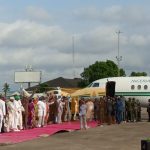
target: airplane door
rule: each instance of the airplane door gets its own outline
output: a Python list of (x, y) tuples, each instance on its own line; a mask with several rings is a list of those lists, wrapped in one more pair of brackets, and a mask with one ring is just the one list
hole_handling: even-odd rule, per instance
[(106, 84), (106, 96), (114, 97), (115, 95), (115, 88), (116, 82), (112, 81), (108, 81)]

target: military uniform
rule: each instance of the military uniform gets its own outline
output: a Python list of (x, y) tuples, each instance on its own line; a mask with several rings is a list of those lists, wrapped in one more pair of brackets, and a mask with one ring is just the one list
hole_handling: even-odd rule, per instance
[(139, 101), (137, 101), (137, 121), (141, 121), (141, 105)]
[(132, 107), (131, 114), (131, 121), (134, 122), (135, 120), (135, 99), (132, 99), (131, 104), (131, 109)]
[(127, 118), (127, 122), (131, 121), (132, 108), (131, 105), (131, 99), (129, 98), (130, 99), (126, 102), (126, 106)]
[(134, 113), (135, 121), (138, 121), (138, 104), (136, 100), (134, 103)]
[(109, 126), (112, 122), (112, 111), (113, 107), (112, 109), (112, 103), (111, 99), (108, 99), (107, 102), (107, 114), (108, 120), (108, 124)]
[(100, 122), (102, 125), (105, 121), (105, 116), (106, 104), (103, 98), (101, 100), (100, 98), (99, 109), (99, 116)]
[(148, 120), (150, 123), (150, 101), (149, 99), (149, 103), (147, 107), (148, 116)]

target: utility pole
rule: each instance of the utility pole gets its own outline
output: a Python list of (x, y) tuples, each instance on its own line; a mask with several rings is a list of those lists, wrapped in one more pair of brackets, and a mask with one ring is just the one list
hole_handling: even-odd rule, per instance
[(118, 78), (120, 75), (120, 61), (122, 61), (122, 56), (120, 56), (120, 33), (123, 33), (119, 30), (120, 31), (116, 32), (118, 39), (118, 55), (116, 56), (118, 67)]
[(73, 64), (73, 78), (75, 78), (75, 54), (74, 41), (74, 36), (72, 36), (72, 52)]

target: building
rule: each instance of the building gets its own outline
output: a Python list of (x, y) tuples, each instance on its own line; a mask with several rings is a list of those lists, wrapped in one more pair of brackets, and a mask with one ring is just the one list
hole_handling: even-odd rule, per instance
[[(79, 88), (79, 82), (81, 82), (81, 78), (67, 79), (68, 78), (59, 77), (58, 78), (44, 82), (42, 84), (47, 86), (48, 89), (49, 87), (49, 89), (54, 87), (67, 88), (65, 89), (70, 88), (72, 88), (70, 89), (75, 88)], [(40, 86), (38, 85), (31, 87), (26, 90), (31, 91), (35, 88), (37, 88)]]

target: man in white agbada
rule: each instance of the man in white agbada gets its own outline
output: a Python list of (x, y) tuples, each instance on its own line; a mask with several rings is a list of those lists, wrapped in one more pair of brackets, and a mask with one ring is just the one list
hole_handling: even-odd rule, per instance
[(1, 98), (0, 101), (0, 134), (1, 132), (2, 126), (4, 119), (4, 118), (6, 114), (5, 103)]
[(21, 131), (23, 128), (22, 116), (22, 112), (24, 109), (21, 102), (20, 97), (19, 95), (14, 95), (15, 101), (14, 102), (17, 112), (16, 118), (17, 116), (16, 121), (17, 119), (17, 125)]
[(58, 109), (57, 122), (58, 124), (62, 123), (62, 116), (63, 110), (63, 106), (65, 103), (61, 101), (63, 100), (58, 100)]
[(17, 110), (14, 97), (10, 97), (10, 99), (8, 103), (7, 104), (8, 115), (9, 121), (8, 122), (9, 130), (12, 131), (21, 131), (17, 129), (19, 128), (17, 127), (18, 123), (18, 110)]
[(43, 127), (44, 125), (45, 118), (46, 114), (46, 104), (41, 100), (43, 99), (39, 100), (38, 101), (37, 103), (38, 107), (38, 122), (37, 127)]

